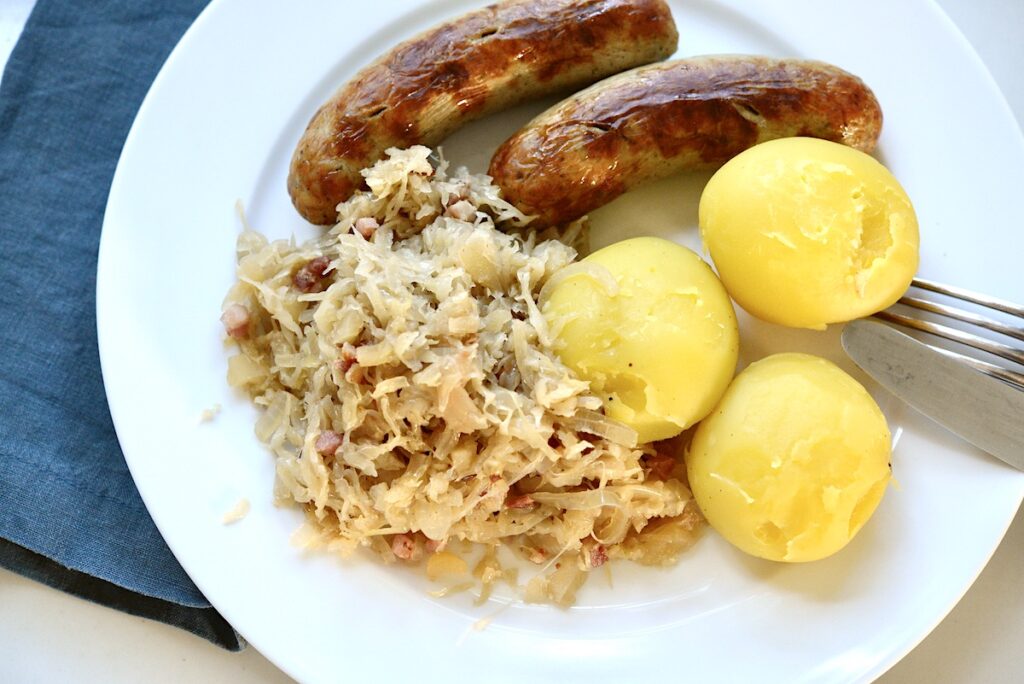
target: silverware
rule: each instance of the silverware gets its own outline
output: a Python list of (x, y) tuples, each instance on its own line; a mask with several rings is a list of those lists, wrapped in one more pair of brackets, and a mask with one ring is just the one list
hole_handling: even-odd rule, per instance
[[(1024, 365), (1024, 350), (940, 324), (914, 318), (889, 310), (876, 313), (876, 318), (933, 335)], [(912, 296), (903, 296), (898, 303), (916, 309), (941, 315), (1019, 340), (1024, 341), (1024, 326), (1014, 326), (971, 312)], [(916, 278), (912, 281), (912, 287), (934, 292), (1009, 314), (1024, 320), (1024, 307), (1013, 303), (959, 288), (951, 287), (928, 280)], [(1009, 383), (1024, 388), (1024, 374), (995, 364), (951, 351), (939, 349), (945, 353), (985, 373)]]
[[(925, 344), (879, 321), (859, 320), (847, 324), (842, 335), (842, 344), (849, 356), (873, 378), (908, 404), (969, 442), (1019, 469), (1024, 470), (1024, 374), (998, 364)], [(889, 311), (877, 313), (877, 318), (963, 344), (1015, 363), (1024, 364), (1024, 350), (954, 328)], [(901, 303), (919, 310), (935, 313), (1024, 341), (1024, 329), (973, 313), (914, 297), (905, 297)], [(1024, 307), (929, 281), (915, 280), (914, 286), (968, 301), (1013, 315), (1024, 317)]]

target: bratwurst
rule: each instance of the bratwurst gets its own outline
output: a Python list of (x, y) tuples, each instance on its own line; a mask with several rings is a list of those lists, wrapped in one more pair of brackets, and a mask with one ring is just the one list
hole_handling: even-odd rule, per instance
[(873, 92), (857, 77), (823, 62), (746, 56), (707, 56), (644, 66), (608, 78), (546, 110), (498, 148), (488, 169), (505, 198), (525, 213), (537, 216), (535, 227), (564, 224), (602, 206), (635, 185), (683, 171), (717, 167), (740, 152), (760, 142), (783, 137), (804, 136), (827, 139), (869, 152), (873, 149), (881, 132), (882, 112)]
[(416, 144), (434, 146), (465, 123), (494, 111), (549, 94), (578, 88), (625, 69), (667, 58), (677, 49), (678, 33), (665, 0), (508, 0), (465, 15), (404, 42), (362, 70), (332, 96), (313, 116), (293, 155), (287, 184), (294, 206), (304, 218), (316, 224), (334, 223), (337, 205), (362, 186), (361, 169), (371, 166), (389, 147), (406, 147)]

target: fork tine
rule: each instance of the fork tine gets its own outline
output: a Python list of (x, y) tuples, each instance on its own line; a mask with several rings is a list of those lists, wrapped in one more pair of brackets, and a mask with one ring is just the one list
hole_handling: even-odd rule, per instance
[(1013, 347), (945, 326), (886, 311), (882, 311), (873, 315), (880, 319), (934, 335), (987, 352), (1019, 364), (1024, 365), (1024, 352), (1014, 349)]
[(968, 290), (943, 284), (926, 279), (914, 278), (911, 284), (915, 287), (960, 299), (981, 305), (1019, 317), (1024, 318), (1024, 307), (1005, 300), (995, 298)]
[(973, 367), (979, 371), (993, 377), (1003, 381), (1019, 389), (1024, 390), (1024, 375), (995, 364), (990, 363), (953, 351), (928, 345), (933, 349), (949, 357), (956, 359)]
[(935, 302), (913, 297), (905, 296), (900, 299), (898, 303), (918, 309), (942, 315), (1024, 341), (1024, 327), (1020, 327), (1007, 325), (993, 319)]

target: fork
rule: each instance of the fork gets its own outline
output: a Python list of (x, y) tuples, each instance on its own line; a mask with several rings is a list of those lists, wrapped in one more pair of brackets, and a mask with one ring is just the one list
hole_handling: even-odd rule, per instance
[[(945, 325), (910, 316), (888, 309), (874, 314), (875, 318), (932, 335), (994, 355), (1024, 367), (1024, 349)], [(986, 316), (915, 296), (905, 295), (897, 303), (917, 310), (932, 313), (1024, 342), (1024, 326), (1007, 324)], [(910, 287), (939, 294), (974, 304), (1024, 320), (1024, 307), (1010, 302), (956, 287), (949, 286), (921, 278), (914, 278)], [(1024, 390), (1024, 374), (1003, 366), (950, 350), (933, 346), (937, 351), (961, 361), (988, 375), (999, 379), (1019, 389)]]

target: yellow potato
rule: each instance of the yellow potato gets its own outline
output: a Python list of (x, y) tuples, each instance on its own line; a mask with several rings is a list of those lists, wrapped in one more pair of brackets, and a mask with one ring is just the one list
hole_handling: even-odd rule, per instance
[(751, 365), (737, 376), (712, 414), (698, 426), (685, 460), (694, 497), (712, 527), (736, 547), (755, 556), (780, 561), (809, 561), (829, 556), (844, 547), (862, 527), (879, 504), (890, 479), (890, 433), (882, 413), (867, 391), (855, 380), (826, 359), (803, 354), (775, 354)]
[(734, 310), (725, 290), (708, 265), (689, 249), (660, 238), (645, 237), (622, 241), (593, 253), (543, 292), (542, 310), (557, 336), (559, 357), (581, 377), (589, 381), (594, 392), (603, 399), (606, 414), (637, 429), (640, 443), (672, 437), (701, 419), (713, 408), (734, 374), (738, 351), (738, 333)]
[(918, 222), (907, 194), (888, 170), (869, 155), (837, 143), (807, 138), (788, 138), (756, 145), (729, 161), (709, 181), (699, 203), (699, 222), (704, 243), (728, 292), (743, 309), (764, 320), (794, 327), (822, 329), (827, 325), (868, 315), (892, 305), (907, 289), (918, 266)]

